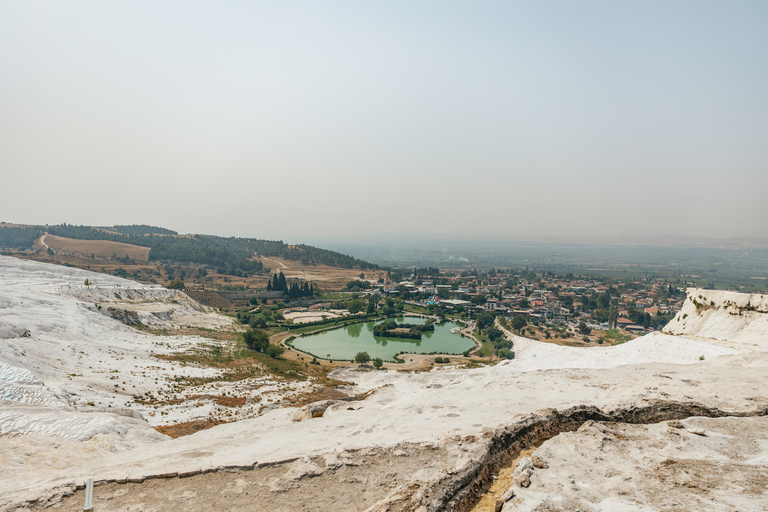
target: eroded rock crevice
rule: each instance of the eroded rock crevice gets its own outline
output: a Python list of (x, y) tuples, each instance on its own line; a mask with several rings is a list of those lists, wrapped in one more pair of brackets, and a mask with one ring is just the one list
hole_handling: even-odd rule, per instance
[[(495, 475), (503, 465), (507, 464), (523, 450), (539, 446), (546, 441), (562, 433), (576, 431), (588, 421), (636, 424), (651, 424), (671, 420), (681, 420), (693, 417), (720, 418), (727, 417), (751, 417), (768, 415), (768, 404), (748, 411), (730, 411), (695, 403), (657, 401), (646, 405), (618, 409), (607, 412), (593, 406), (578, 406), (561, 411), (553, 409), (528, 416), (510, 426), (497, 429), (485, 439), (484, 455), (476, 460), (462, 471), (452, 475), (446, 475), (438, 481), (432, 482), (411, 497), (421, 497), (420, 503), (411, 503), (414, 510), (437, 511), (464, 512), (470, 510), (486, 492)], [(402, 497), (399, 504), (392, 503), (393, 507), (384, 509), (402, 509)]]

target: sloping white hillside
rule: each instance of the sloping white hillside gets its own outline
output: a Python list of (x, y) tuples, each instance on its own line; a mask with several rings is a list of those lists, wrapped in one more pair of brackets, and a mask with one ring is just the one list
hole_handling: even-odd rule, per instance
[(718, 340), (732, 346), (744, 346), (756, 350), (768, 350), (768, 295), (743, 293), (692, 288), (687, 290), (687, 299), (675, 318), (664, 328), (664, 332), (677, 335), (693, 336)]
[[(115, 277), (72, 268), (0, 256), (0, 364), (0, 398), (35, 405), (92, 405), (106, 407), (125, 407), (135, 395), (162, 390), (176, 376), (201, 377), (216, 374), (217, 370), (182, 366), (172, 362), (162, 361), (152, 356), (186, 349), (212, 340), (189, 336), (157, 336), (143, 333), (125, 324), (124, 319), (113, 318), (136, 312), (133, 316), (154, 327), (169, 327), (192, 324), (213, 327), (231, 325), (232, 320), (204, 308), (179, 292), (141, 284)], [(84, 286), (86, 278), (93, 284)]]
[(523, 371), (564, 368), (607, 368), (632, 364), (660, 363), (690, 364), (699, 362), (701, 358), (708, 359), (720, 356), (739, 354), (740, 350), (707, 340), (665, 334), (657, 332), (646, 335), (616, 346), (594, 347), (570, 347), (540, 342), (507, 333), (507, 337), (514, 340), (515, 359), (501, 364)]

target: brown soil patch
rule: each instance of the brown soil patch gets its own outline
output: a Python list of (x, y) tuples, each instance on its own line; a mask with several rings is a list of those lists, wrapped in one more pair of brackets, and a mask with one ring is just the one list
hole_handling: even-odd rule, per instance
[(222, 296), (217, 292), (208, 290), (188, 290), (184, 292), (195, 300), (202, 304), (213, 307), (224, 308), (228, 308), (233, 305), (232, 301)]
[[(245, 405), (246, 401), (245, 397), (216, 396), (215, 396), (213, 398), (214, 402), (220, 405), (231, 407), (237, 407)], [(204, 396), (206, 398), (210, 397)]]
[(327, 387), (320, 387), (311, 392), (288, 397), (285, 400), (293, 406), (300, 407), (319, 401), (326, 400), (334, 400), (349, 399), (349, 395), (336, 389)]
[(84, 255), (92, 255), (103, 258), (116, 257), (127, 257), (134, 260), (144, 261), (148, 261), (150, 249), (148, 248), (125, 243), (99, 240), (79, 240), (49, 235), (45, 235), (41, 241), (55, 251), (62, 251)]
[(537, 447), (532, 447), (527, 449), (521, 450), (517, 456), (502, 467), (493, 481), (491, 486), (475, 506), (471, 510), (471, 512), (495, 512), (497, 502), (501, 499), (503, 494), (511, 487), (514, 470), (522, 457), (530, 457), (535, 451)]
[(175, 439), (176, 438), (192, 434), (227, 422), (222, 420), (196, 420), (172, 425), (159, 426), (153, 427), (159, 432)]

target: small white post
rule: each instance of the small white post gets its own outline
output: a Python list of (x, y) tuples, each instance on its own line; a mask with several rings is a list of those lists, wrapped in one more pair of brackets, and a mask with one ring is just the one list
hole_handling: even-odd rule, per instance
[(93, 479), (89, 478), (86, 484), (85, 499), (85, 503), (84, 507), (83, 512), (93, 512)]

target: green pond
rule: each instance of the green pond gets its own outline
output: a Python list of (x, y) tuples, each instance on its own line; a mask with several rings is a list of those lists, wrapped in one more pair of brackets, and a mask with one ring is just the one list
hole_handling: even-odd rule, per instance
[[(352, 360), (358, 352), (366, 351), (372, 359), (379, 357), (386, 361), (393, 361), (395, 355), (402, 352), (419, 353), (460, 354), (474, 347), (472, 340), (450, 332), (452, 328), (461, 326), (457, 323), (449, 322), (435, 325), (435, 332), (422, 332), (422, 339), (418, 340), (373, 336), (373, 326), (382, 321), (370, 321), (357, 323), (316, 334), (297, 338), (291, 343), (295, 348), (320, 358), (338, 360)], [(399, 323), (424, 324), (426, 320), (420, 317), (400, 317), (393, 319)]]

